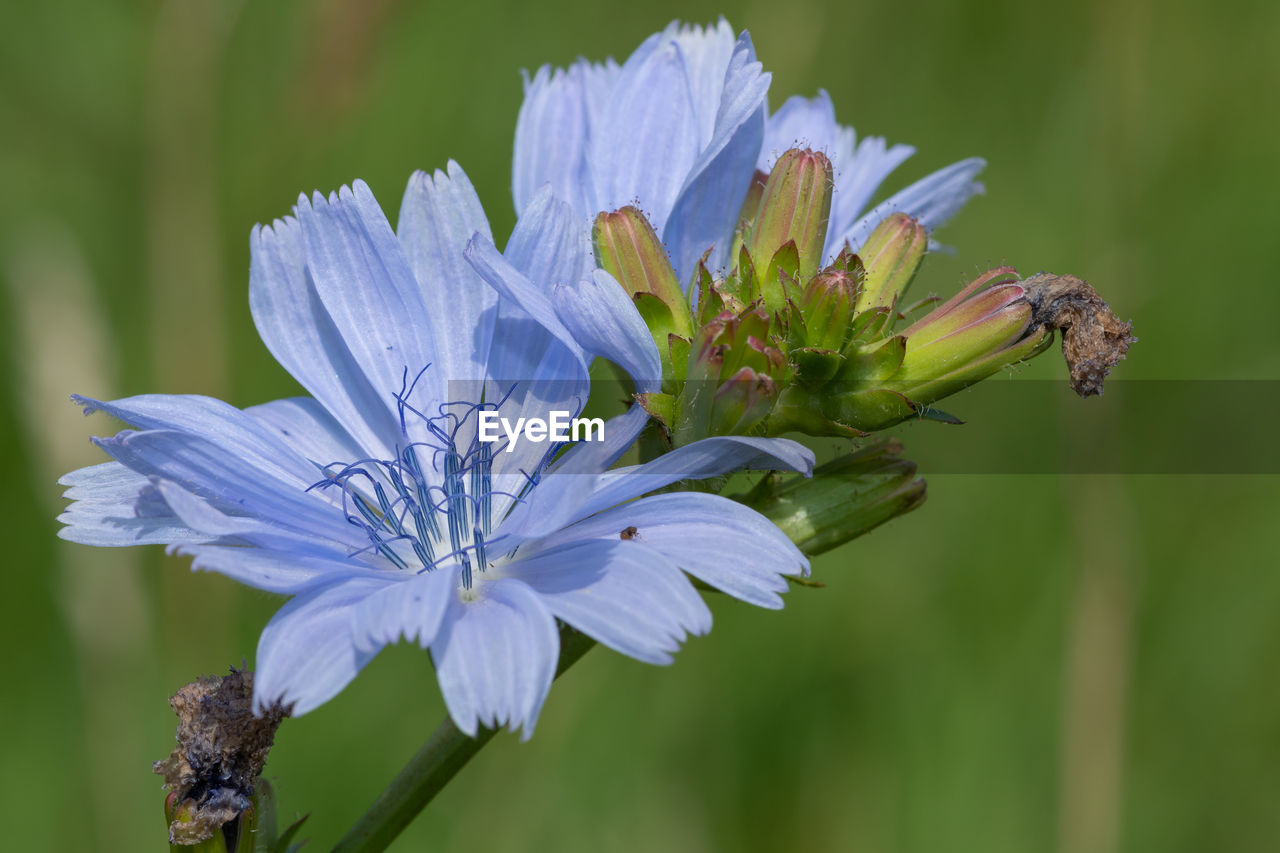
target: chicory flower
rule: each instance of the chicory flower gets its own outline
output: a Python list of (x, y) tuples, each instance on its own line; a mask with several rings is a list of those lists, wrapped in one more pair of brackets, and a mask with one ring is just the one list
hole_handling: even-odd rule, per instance
[(164, 544), (193, 558), (193, 568), (216, 571), (253, 587), (292, 597), (264, 629), (258, 650), (253, 702), (258, 710), (281, 703), (300, 715), (339, 693), (383, 646), (404, 638), (430, 650), (448, 710), (464, 732), (507, 724), (530, 736), (554, 675), (559, 649), (557, 619), (634, 658), (664, 664), (686, 636), (709, 630), (711, 615), (688, 575), (760, 607), (780, 607), (787, 575), (807, 573), (806, 559), (770, 521), (742, 505), (709, 493), (646, 494), (686, 478), (715, 476), (744, 467), (810, 470), (813, 454), (792, 441), (728, 436), (695, 443), (641, 465), (609, 470), (642, 429), (646, 415), (637, 405), (608, 423), (604, 440), (574, 444), (482, 442), (477, 423), (486, 411), (514, 420), (579, 413), (589, 390), (587, 367), (593, 355), (605, 356), (630, 372), (640, 393), (657, 387), (662, 372), (652, 338), (626, 294), (606, 272), (592, 269), (590, 240), (575, 212), (544, 189), (531, 197), (504, 252), (494, 247), (483, 211), (464, 172), (452, 163), (447, 172), (412, 177), (395, 233), (366, 185), (299, 200), (292, 216), (253, 231), (250, 303), (262, 341), (311, 395), (240, 409), (210, 397), (150, 395), (109, 402), (76, 397), (86, 412), (103, 411), (134, 427), (95, 442), (114, 460), (70, 473), (62, 538), (93, 545)]

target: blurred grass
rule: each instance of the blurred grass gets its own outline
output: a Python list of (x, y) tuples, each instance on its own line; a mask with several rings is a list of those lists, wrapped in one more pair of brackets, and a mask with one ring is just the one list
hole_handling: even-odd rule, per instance
[[(948, 291), (977, 265), (1007, 261), (1025, 270), (1073, 271), (1098, 285), (1142, 339), (1120, 371), (1125, 378), (1280, 379), (1276, 180), (1280, 178), (1274, 99), (1280, 64), (1267, 36), (1280, 30), (1280, 6), (1262, 2), (919, 3), (651, 4), (606, 9), (596, 4), (241, 3), (212, 0), (142, 3), (57, 1), (13, 6), (0, 33), (0, 336), (0, 445), (7, 482), (0, 496), (8, 554), (0, 616), (3, 668), (0, 810), (8, 850), (162, 850), (161, 791), (147, 764), (170, 750), (173, 725), (164, 697), (190, 678), (249, 658), (278, 599), (188, 570), (156, 549), (104, 553), (55, 540), (59, 473), (98, 460), (85, 438), (113, 425), (81, 419), (65, 399), (73, 391), (108, 396), (156, 391), (216, 394), (242, 407), (297, 391), (255, 336), (246, 303), (249, 227), (285, 213), (298, 192), (365, 178), (392, 214), (409, 172), (459, 158), (476, 184), (498, 235), (510, 231), (509, 162), (521, 67), (623, 54), (673, 16), (705, 21), (722, 11), (751, 32), (773, 77), (772, 100), (827, 87), (844, 122), (918, 146), (898, 184), (966, 155), (986, 155), (988, 192), (940, 235), (959, 252), (931, 259), (923, 284)], [(1274, 527), (1280, 496), (1275, 477), (934, 476), (922, 510), (817, 563), (826, 590), (797, 590), (777, 615), (715, 600), (716, 629), (662, 669), (595, 651), (556, 687), (530, 745), (501, 736), (409, 831), (397, 849), (1013, 851), (1265, 851), (1280, 837), (1279, 547)], [(424, 654), (397, 646), (325, 708), (285, 725), (269, 765), (287, 812), (313, 811), (309, 832), (322, 850), (386, 782), (444, 712)], [(1062, 376), (1062, 364), (1045, 356), (1022, 375)], [(982, 412), (965, 409), (970, 431), (982, 429)]]

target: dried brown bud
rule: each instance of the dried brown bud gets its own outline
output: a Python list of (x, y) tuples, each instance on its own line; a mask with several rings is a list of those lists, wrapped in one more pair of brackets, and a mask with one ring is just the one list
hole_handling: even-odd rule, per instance
[(1020, 283), (1027, 291), (1026, 298), (1032, 309), (1031, 328), (1042, 325), (1052, 330), (1062, 329), (1062, 349), (1071, 374), (1070, 386), (1081, 397), (1102, 394), (1104, 381), (1111, 367), (1124, 358), (1131, 343), (1137, 340), (1131, 333), (1132, 323), (1121, 322), (1110, 310), (1108, 305), (1087, 282), (1070, 275), (1058, 276), (1040, 273)]
[(206, 676), (179, 689), (168, 701), (179, 718), (176, 747), (166, 759), (154, 763), (152, 771), (163, 777), (171, 795), (173, 821), (170, 825), (170, 843), (191, 845), (209, 839), (220, 827), (238, 818), (251, 804), (255, 780), (261, 773), (278, 726), (287, 713), (278, 705), (255, 717), (253, 710), (253, 672), (233, 668), (227, 677)]

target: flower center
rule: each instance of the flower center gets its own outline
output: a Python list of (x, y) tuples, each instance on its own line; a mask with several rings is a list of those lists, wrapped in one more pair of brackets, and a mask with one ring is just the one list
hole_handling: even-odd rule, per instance
[[(520, 496), (493, 489), (493, 443), (480, 441), (476, 425), (478, 411), (496, 411), (511, 394), (494, 403), (446, 403), (439, 406), (437, 415), (426, 415), (406, 402), (424, 371), (396, 396), (405, 444), (396, 448), (395, 459), (364, 458), (347, 464), (335, 463), (325, 467), (326, 477), (308, 489), (340, 488), (345, 519), (365, 532), (372, 544), (352, 555), (375, 550), (400, 570), (422, 573), (453, 562), (461, 563), (462, 588), (470, 590), (474, 572), (484, 572), (488, 565), (487, 540), (494, 526), (494, 497), (501, 496), (518, 500)], [(415, 418), (426, 427), (426, 439), (409, 442), (406, 418)]]

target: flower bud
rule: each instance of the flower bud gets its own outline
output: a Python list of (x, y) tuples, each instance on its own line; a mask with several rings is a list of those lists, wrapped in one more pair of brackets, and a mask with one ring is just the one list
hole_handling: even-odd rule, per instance
[[(654, 331), (660, 350), (664, 348), (667, 334), (672, 333), (687, 338), (693, 334), (693, 322), (688, 300), (683, 292), (665, 248), (643, 213), (634, 207), (628, 206), (616, 211), (599, 213), (595, 221), (592, 234), (597, 263), (617, 280), (630, 295), (650, 294), (665, 308), (670, 317), (670, 328)], [(646, 312), (647, 321), (651, 312)]]
[(778, 393), (777, 384), (766, 374), (760, 373), (749, 367), (743, 367), (719, 385), (715, 392), (711, 417), (710, 432), (714, 435), (748, 435), (762, 422), (772, 409)]
[[(807, 150), (792, 149), (784, 153), (777, 161), (765, 184), (759, 209), (747, 240), (748, 251), (757, 264), (768, 262), (787, 242), (794, 242), (798, 255), (800, 280), (806, 280), (815, 274), (821, 265), (831, 205), (832, 187), (832, 165), (824, 154)], [(777, 275), (776, 270), (758, 270), (763, 282)]]
[(864, 265), (866, 274), (856, 308), (859, 313), (872, 308), (893, 308), (899, 301), (914, 277), (924, 257), (928, 243), (928, 233), (919, 222), (904, 214), (896, 213), (882, 221), (863, 244), (858, 253)]
[(1052, 336), (1043, 326), (1033, 323), (1033, 309), (1027, 298), (1026, 288), (1017, 281), (1013, 269), (1005, 267), (992, 270), (977, 279), (958, 294), (902, 332), (906, 342), (906, 352), (895, 378), (899, 389), (917, 403), (926, 404), (936, 401), (988, 376), (1006, 366), (1033, 356), (1043, 349)]
[(815, 469), (812, 478), (793, 477), (780, 483), (775, 479), (765, 479), (755, 490), (737, 499), (761, 512), (781, 529), (808, 555), (820, 554), (861, 535), (893, 518), (911, 511), (922, 504), (926, 496), (926, 482), (916, 476), (917, 464), (901, 457), (902, 446), (895, 441), (879, 441), (849, 455), (824, 464)]
[(814, 349), (840, 351), (852, 335), (852, 323), (861, 282), (857, 271), (852, 272), (832, 266), (815, 275), (807, 285), (800, 301), (799, 309), (803, 322), (803, 345)]

